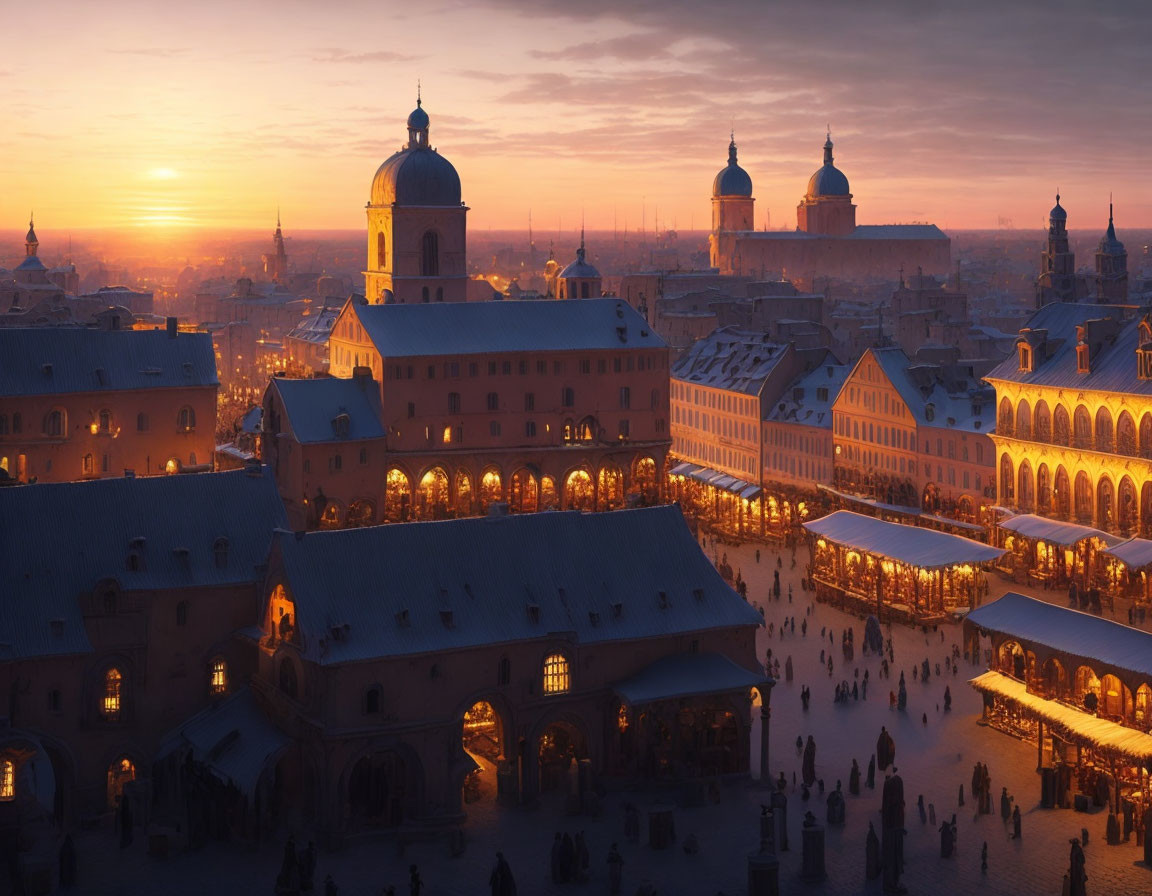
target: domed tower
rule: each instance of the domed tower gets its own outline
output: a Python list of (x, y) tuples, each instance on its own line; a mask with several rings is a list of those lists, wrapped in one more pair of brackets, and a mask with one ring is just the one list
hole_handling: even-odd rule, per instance
[(33, 220), (30, 215), (29, 228), (26, 235), (25, 246), (26, 253), (25, 257), (13, 272), (13, 278), (19, 285), (42, 285), (48, 283), (47, 268), (38, 256), (39, 241), (34, 230)]
[(1075, 301), (1076, 294), (1074, 253), (1070, 251), (1067, 229), (1067, 212), (1060, 204), (1060, 196), (1057, 192), (1056, 204), (1050, 212), (1047, 246), (1042, 254), (1040, 274), (1037, 286), (1037, 305), (1041, 306), (1052, 302)]
[(735, 234), (754, 229), (754, 203), (751, 178), (737, 163), (737, 148), (732, 134), (730, 141), (727, 165), (717, 173), (713, 183), (712, 198), (712, 233), (709, 240), (710, 248), (710, 265), (724, 273), (735, 273)]
[(365, 295), (370, 303), (389, 301), (404, 303), (447, 301), (464, 302), (467, 290), (466, 247), (466, 208), (461, 201), (461, 181), (453, 165), (432, 147), (429, 140), (429, 118), (418, 95), (417, 105), (407, 119), (408, 142), (380, 166), (372, 181), (370, 200), (367, 205), (368, 229), (368, 268), (365, 272)]
[(1127, 254), (1123, 243), (1117, 239), (1114, 227), (1111, 200), (1110, 202), (1108, 227), (1098, 246), (1096, 257), (1096, 298), (1099, 303), (1126, 303), (1128, 298)]
[(602, 294), (602, 278), (597, 268), (586, 261), (586, 253), (583, 228), (582, 227), (580, 245), (576, 252), (576, 259), (567, 266), (559, 273), (557, 281), (557, 299), (575, 299), (600, 298)]
[(833, 146), (829, 131), (824, 146), (824, 163), (810, 178), (806, 194), (799, 204), (797, 210), (798, 229), (807, 233), (833, 235), (849, 235), (856, 229), (855, 210), (847, 177), (833, 165)]

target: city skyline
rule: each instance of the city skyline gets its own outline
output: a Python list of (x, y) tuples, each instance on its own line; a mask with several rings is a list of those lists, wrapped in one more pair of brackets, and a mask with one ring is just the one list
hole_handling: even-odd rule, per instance
[(1076, 230), (1104, 229), (1111, 191), (1120, 230), (1152, 225), (1152, 190), (1130, 181), (1152, 126), (1140, 115), (1140, 84), (1152, 65), (1142, 53), (1152, 16), (1132, 3), (1085, 10), (1068, 3), (975, 4), (960, 11), (937, 3), (825, 4), (809, 11), (796, 4), (634, 4), (625, 19), (613, 5), (592, 1), (575, 14), (566, 4), (494, 0), (482, 6), (446, 2), (429, 11), (343, 0), (319, 10), (300, 2), (161, 10), (143, 1), (97, 9), (62, 0), (14, 13), (14, 31), (54, 24), (52, 48), (68, 65), (45, 65), (45, 42), (18, 42), (0, 71), (16, 126), (1, 138), (10, 187), (0, 201), (4, 226), (14, 226), (32, 210), (53, 228), (266, 228), (280, 206), (294, 229), (359, 229), (372, 171), (404, 142), (404, 122), (421, 81), (433, 142), (460, 170), (473, 228), (524, 228), (530, 210), (538, 231), (568, 230), (579, 216), (593, 229), (708, 228), (710, 178), (723, 166), (731, 130), (755, 188), (757, 228), (795, 226), (795, 210), (830, 125), (838, 164), (849, 177), (862, 223), (933, 221), (946, 229), (1040, 226), (1059, 188)]

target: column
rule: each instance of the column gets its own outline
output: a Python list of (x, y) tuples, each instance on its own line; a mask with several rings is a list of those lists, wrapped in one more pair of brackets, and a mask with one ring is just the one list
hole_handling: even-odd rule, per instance
[(760, 694), (762, 703), (760, 717), (760, 783), (764, 786), (772, 786), (770, 767), (770, 705), (771, 691), (775, 683), (774, 678), (768, 677), (756, 687)]

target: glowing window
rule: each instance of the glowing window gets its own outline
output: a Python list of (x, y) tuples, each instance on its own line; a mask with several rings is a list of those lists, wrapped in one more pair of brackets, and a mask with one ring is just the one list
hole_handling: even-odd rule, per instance
[(211, 693), (216, 694), (222, 694), (226, 692), (227, 688), (227, 667), (224, 658), (217, 658), (213, 660), (211, 668), (210, 685)]
[(189, 432), (194, 430), (196, 425), (196, 418), (194, 409), (189, 406), (185, 406), (180, 409), (178, 416), (178, 430), (185, 432)]
[(3, 760), (0, 764), (0, 801), (12, 801), (15, 797), (15, 770), (14, 763), (9, 760)]
[(629, 711), (627, 705), (622, 703), (618, 708), (617, 719), (617, 724), (618, 730), (622, 733), (628, 730), (630, 723)]
[(570, 670), (568, 660), (562, 654), (552, 654), (545, 659), (543, 669), (543, 694), (561, 694), (570, 691)]
[(114, 667), (107, 670), (104, 680), (104, 691), (102, 703), (102, 714), (106, 719), (115, 720), (120, 718), (122, 706), (122, 673)]

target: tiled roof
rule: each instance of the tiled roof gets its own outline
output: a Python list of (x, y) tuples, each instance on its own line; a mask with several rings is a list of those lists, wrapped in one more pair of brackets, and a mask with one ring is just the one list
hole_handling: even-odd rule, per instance
[(74, 327), (0, 329), (0, 396), (59, 394), (141, 389), (216, 386), (218, 382), (211, 336), (206, 333), (178, 333), (172, 338), (163, 330), (98, 330)]
[(676, 505), (602, 513), (554, 512), (404, 524), (301, 534), (278, 532), (273, 553), (281, 557), (306, 657), (317, 663), (333, 664), (562, 636), (583, 644), (677, 635), (695, 631), (760, 625), (762, 617), (726, 584), (699, 547)]
[(698, 341), (671, 367), (672, 378), (683, 382), (758, 396), (764, 384), (788, 350), (788, 346), (772, 342), (766, 333), (729, 326), (718, 329)]
[[(1015, 351), (986, 375), (986, 379), (1007, 381), (1083, 391), (1119, 392), (1129, 394), (1152, 395), (1152, 380), (1138, 379), (1136, 352), (1138, 345), (1139, 316), (1130, 307), (1081, 303), (1052, 303), (1041, 308), (1027, 322), (1027, 329), (1047, 331), (1047, 357), (1034, 353), (1034, 368), (1032, 372), (1019, 371), (1019, 361)], [(1115, 338), (1104, 343), (1090, 360), (1090, 373), (1077, 372), (1077, 328), (1087, 321), (1110, 318), (1121, 324)]]
[[(900, 347), (890, 346), (868, 350), (901, 396), (919, 425), (953, 429), (986, 434), (994, 430), (995, 418), (994, 396), (988, 387), (966, 377), (948, 381), (954, 374), (941, 365), (910, 360)], [(928, 419), (928, 405), (933, 407), (932, 420)]]
[[(780, 399), (767, 414), (766, 419), (776, 422), (801, 424), (830, 429), (832, 425), (832, 407), (850, 371), (847, 365), (840, 364), (830, 352), (822, 363), (800, 377), (784, 389)], [(798, 389), (802, 393), (800, 398), (795, 398)], [(825, 397), (821, 398), (821, 390), (826, 390)]]
[[(105, 579), (115, 580), (123, 591), (207, 587), (258, 581), (256, 567), (265, 561), (274, 528), (285, 525), (286, 517), (274, 480), (268, 470), (256, 475), (241, 471), (12, 486), (0, 490), (0, 518), (6, 522), (0, 544), (0, 660), (90, 651), (79, 600)], [(214, 548), (219, 538), (227, 539), (227, 553), (218, 567)], [(130, 555), (138, 555), (138, 569), (130, 570)]]
[(351, 306), (376, 348), (384, 358), (542, 351), (597, 350), (629, 350), (667, 347), (665, 343), (626, 301), (615, 299), (588, 299), (576, 301), (538, 301), (359, 305)]
[[(288, 426), (300, 443), (342, 442), (385, 437), (385, 432), (382, 426), (378, 384), (370, 379), (323, 377), (311, 379), (292, 379), (284, 377), (272, 377), (271, 386), (281, 397), (285, 409)], [(347, 431), (340, 432), (335, 419), (345, 414), (348, 419)]]

